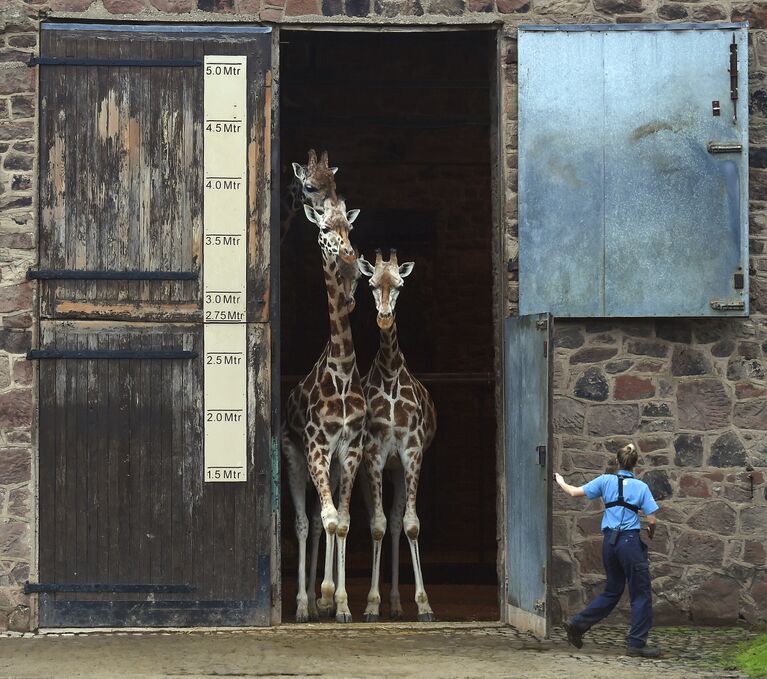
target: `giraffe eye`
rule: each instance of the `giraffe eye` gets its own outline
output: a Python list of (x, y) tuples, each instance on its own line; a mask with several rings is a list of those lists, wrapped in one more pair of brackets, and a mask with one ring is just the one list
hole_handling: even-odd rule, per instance
[(311, 186), (307, 185), (306, 184), (304, 188), (307, 193), (312, 193), (317, 191), (319, 189), (318, 188)]

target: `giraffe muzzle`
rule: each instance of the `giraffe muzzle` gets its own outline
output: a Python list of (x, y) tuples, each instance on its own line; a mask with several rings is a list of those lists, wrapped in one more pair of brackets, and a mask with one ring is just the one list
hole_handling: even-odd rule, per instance
[(379, 313), (377, 317), (377, 323), (380, 328), (385, 330), (391, 328), (393, 321), (393, 314), (389, 313), (387, 314)]

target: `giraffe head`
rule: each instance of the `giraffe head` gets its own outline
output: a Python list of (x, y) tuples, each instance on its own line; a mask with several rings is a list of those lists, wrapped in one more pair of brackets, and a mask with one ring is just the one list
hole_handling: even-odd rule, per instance
[(389, 261), (383, 261), (381, 251), (376, 249), (376, 261), (373, 265), (361, 256), (358, 261), (359, 268), (362, 274), (369, 278), (369, 283), (372, 289), (377, 311), (377, 324), (382, 329), (388, 329), (393, 325), (396, 302), (400, 290), (404, 284), (404, 278), (412, 273), (414, 266), (414, 262), (408, 262), (398, 265), (396, 249), (391, 249)]
[(349, 232), (353, 229), (352, 224), (361, 211), (357, 209), (346, 211), (345, 202), (341, 199), (334, 200), (327, 198), (321, 210), (319, 210), (307, 205), (303, 207), (307, 218), (318, 226), (318, 242), (323, 252), (323, 256), (335, 263), (336, 274), (342, 287), (347, 304), (353, 309), (355, 293), (358, 279), (360, 275), (357, 262), (357, 253), (349, 241)]
[(308, 162), (305, 167), (297, 163), (292, 164), (294, 173), (302, 187), (304, 201), (315, 208), (321, 209), (326, 198), (336, 198), (336, 188), (334, 176), (338, 169), (337, 167), (329, 167), (327, 150), (323, 153), (319, 161), (313, 148), (308, 153)]

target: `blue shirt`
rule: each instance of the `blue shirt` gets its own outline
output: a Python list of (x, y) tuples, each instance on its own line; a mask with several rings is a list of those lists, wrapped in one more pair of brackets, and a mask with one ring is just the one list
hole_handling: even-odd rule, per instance
[[(624, 500), (628, 503), (638, 506), (645, 515), (651, 514), (659, 509), (647, 484), (635, 478), (633, 473), (619, 469), (618, 474), (624, 477), (623, 488)], [(638, 514), (629, 509), (620, 506), (616, 506), (605, 509), (601, 525), (602, 529), (640, 530), (640, 523)], [(584, 494), (591, 500), (602, 497), (605, 503), (609, 503), (618, 499), (618, 477), (613, 474), (604, 474), (583, 485)]]

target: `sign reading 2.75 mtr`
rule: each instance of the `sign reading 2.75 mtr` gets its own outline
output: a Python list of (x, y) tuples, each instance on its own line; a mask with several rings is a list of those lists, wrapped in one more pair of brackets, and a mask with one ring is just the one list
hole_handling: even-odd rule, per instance
[(247, 156), (246, 119), (247, 103), (246, 56), (205, 56), (204, 67), (204, 223), (203, 256), (204, 376), (204, 476), (206, 482), (234, 482), (247, 480), (247, 366), (246, 297)]

